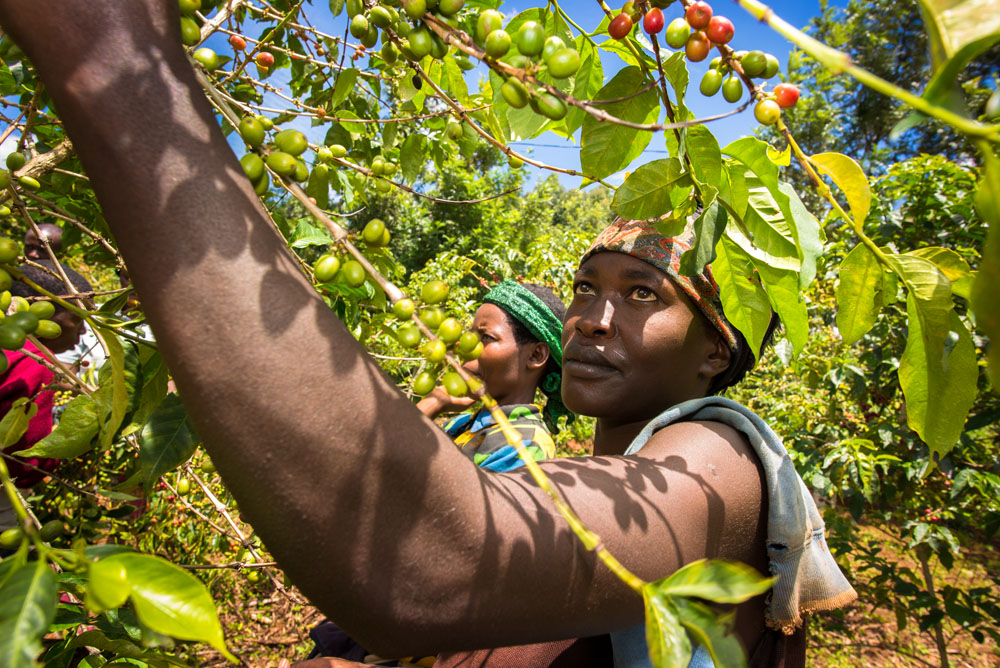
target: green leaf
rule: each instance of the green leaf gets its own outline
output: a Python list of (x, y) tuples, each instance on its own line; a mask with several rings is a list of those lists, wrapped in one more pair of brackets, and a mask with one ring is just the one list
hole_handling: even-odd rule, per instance
[(682, 275), (693, 276), (701, 273), (706, 265), (711, 264), (715, 259), (715, 249), (726, 228), (727, 216), (726, 210), (718, 201), (715, 189), (711, 186), (704, 186), (702, 192), (706, 197), (707, 203), (702, 212), (693, 223), (693, 229), (695, 233), (695, 239), (691, 248), (683, 253), (680, 264), (680, 271)]
[(73, 459), (89, 451), (93, 446), (93, 440), (99, 430), (99, 423), (96, 404), (89, 396), (82, 395), (75, 398), (67, 405), (57, 426), (52, 432), (29, 449), (16, 453), (20, 456), (58, 458), (56, 459)]
[(908, 252), (906, 254), (926, 259), (934, 263), (937, 267), (950, 281), (953, 294), (968, 300), (970, 299), (974, 275), (967, 261), (954, 250), (938, 247), (927, 247)]
[(988, 336), (993, 343), (988, 353), (993, 382), (995, 387), (999, 384), (997, 373), (1000, 368), (1000, 339), (1000, 299), (997, 288), (1000, 284), (1000, 158), (986, 153), (984, 160), (983, 174), (976, 195), (976, 208), (982, 218), (989, 226), (988, 234), (978, 271), (971, 291), (971, 302), (976, 318), (977, 328)]
[[(798, 272), (802, 265), (792, 231), (781, 208), (781, 203), (777, 202), (763, 182), (751, 173), (747, 173), (745, 179), (747, 190), (747, 207), (742, 221), (743, 225), (736, 224), (727, 226), (727, 236), (752, 257), (776, 268), (790, 270)], [(787, 210), (787, 197), (779, 191), (780, 196)]]
[(646, 637), (650, 658), (653, 665), (660, 667), (686, 667), (690, 661), (692, 652), (691, 643), (680, 621), (677, 607), (671, 599), (658, 590), (655, 583), (648, 583), (641, 588), (645, 607)]
[(713, 275), (719, 286), (724, 312), (727, 318), (745, 336), (753, 351), (759, 351), (771, 317), (771, 307), (767, 296), (756, 275), (752, 260), (744, 251), (727, 237), (723, 236), (716, 247), (716, 259), (711, 266)]
[(779, 190), (788, 197), (788, 211), (792, 217), (786, 221), (790, 225), (800, 251), (801, 267), (799, 277), (800, 287), (804, 289), (809, 285), (815, 276), (817, 259), (823, 254), (823, 244), (825, 237), (822, 226), (816, 218), (805, 206), (792, 186), (787, 183), (780, 183)]
[(1000, 14), (992, 0), (920, 0), (922, 14), (930, 42), (932, 59), (938, 70), (944, 69), (956, 73), (977, 55), (1000, 39)]
[(144, 473), (145, 488), (150, 489), (162, 474), (175, 469), (190, 458), (198, 444), (199, 440), (185, 408), (176, 394), (168, 394), (151, 416), (141, 433), (139, 461)]
[(104, 558), (93, 563), (89, 568), (86, 598), (87, 608), (98, 613), (107, 610), (117, 608), (125, 604), (131, 591), (131, 586), (128, 581), (128, 574), (125, 567), (120, 561)]
[(821, 173), (829, 175), (836, 185), (844, 194), (847, 200), (849, 208), (857, 226), (861, 227), (867, 218), (871, 203), (871, 192), (868, 180), (859, 164), (850, 157), (837, 153), (823, 153), (810, 156), (810, 161), (819, 168)]
[[(594, 178), (604, 178), (624, 168), (643, 152), (651, 139), (652, 133), (638, 130), (613, 123), (602, 122), (587, 114), (583, 122), (581, 136), (581, 170)], [(636, 123), (654, 123), (658, 117), (660, 106), (655, 91), (649, 90), (638, 96), (633, 94), (646, 83), (645, 77), (637, 67), (627, 67), (618, 72), (612, 80), (602, 88), (595, 99), (599, 101), (621, 98), (628, 99), (600, 106), (604, 111), (615, 117)]]
[(798, 274), (793, 271), (777, 269), (766, 264), (755, 261), (754, 263), (767, 294), (772, 308), (779, 316), (788, 340), (796, 352), (803, 351), (808, 341), (809, 329), (809, 321), (807, 307), (800, 294)]
[(130, 590), (130, 596), (137, 616), (140, 622), (155, 632), (184, 640), (204, 642), (215, 648), (230, 660), (236, 661), (225, 646), (222, 631), (211, 596), (206, 588), (197, 578), (180, 568), (158, 557), (133, 553), (112, 555), (102, 561), (112, 562), (103, 566), (107, 569), (124, 568)]
[[(581, 65), (574, 77), (572, 96), (577, 99), (588, 100), (597, 95), (604, 82), (603, 68), (598, 51), (589, 40), (581, 36), (576, 39), (577, 50), (581, 59)], [(586, 115), (583, 110), (572, 105), (568, 112), (565, 122), (567, 136), (572, 136), (581, 126)]]
[(839, 268), (839, 284), (836, 291), (837, 306), (836, 323), (841, 336), (847, 345), (851, 345), (867, 333), (875, 323), (882, 304), (881, 293), (883, 289), (883, 279), (884, 271), (877, 257), (863, 244), (858, 244), (844, 259)]
[(707, 606), (695, 601), (679, 598), (674, 600), (677, 607), (681, 624), (694, 639), (708, 650), (715, 665), (720, 668), (744, 668), (747, 664), (747, 660), (738, 637), (732, 630), (735, 613), (718, 615)]
[(672, 597), (694, 597), (718, 603), (740, 603), (770, 590), (775, 578), (766, 577), (750, 566), (737, 562), (701, 559), (688, 564), (667, 577), (653, 584), (662, 594)]
[(722, 159), (721, 152), (715, 137), (703, 124), (688, 128), (686, 137), (687, 154), (691, 161), (695, 177), (700, 183), (717, 186), (722, 178)]
[(679, 202), (687, 197), (691, 189), (690, 175), (686, 172), (677, 158), (668, 158), (654, 161), (643, 165), (630, 174), (615, 194), (611, 207), (621, 218), (641, 220), (657, 218), (674, 209)]
[(35, 664), (34, 659), (42, 650), (41, 639), (55, 615), (58, 593), (57, 580), (49, 565), (42, 559), (24, 565), (12, 572), (0, 590), (0, 666), (7, 668), (32, 668)]
[(151, 415), (166, 395), (169, 378), (169, 373), (160, 353), (156, 350), (144, 347), (140, 351), (141, 370), (143, 381), (141, 393), (138, 405), (131, 418), (129, 426), (123, 430), (123, 435), (127, 435), (142, 428)]
[(468, 89), (461, 69), (453, 58), (448, 58), (443, 61), (443, 88), (452, 94), (452, 98), (465, 105), (468, 98)]
[(24, 436), (31, 420), (38, 411), (38, 405), (26, 398), (22, 398), (15, 401), (7, 413), (0, 422), (0, 434), (1, 438), (0, 445), (5, 448), (15, 444)]
[(968, 413), (976, 397), (978, 373), (975, 349), (969, 332), (951, 307), (950, 298), (927, 301), (912, 292), (907, 296), (908, 333), (906, 347), (900, 362), (899, 377), (906, 403), (907, 423), (939, 457), (948, 453), (960, 437)]
[(333, 94), (329, 103), (329, 110), (337, 110), (347, 98), (347, 97), (355, 87), (358, 73), (356, 69), (352, 68), (348, 68), (339, 72), (335, 85)]
[(316, 200), (316, 205), (323, 210), (329, 208), (329, 177), (325, 170), (314, 169), (310, 170), (308, 181), (305, 188), (307, 195)]
[(291, 236), (291, 242), (289, 245), (293, 248), (302, 248), (312, 246), (328, 246), (333, 243), (333, 239), (327, 230), (311, 224), (307, 219), (303, 219), (298, 222)]
[(419, 177), (426, 159), (427, 137), (419, 133), (413, 133), (407, 137), (402, 146), (400, 152), (400, 162), (401, 172), (407, 183), (412, 184)]
[(106, 344), (109, 358), (102, 367), (99, 374), (102, 387), (100, 391), (94, 395), (98, 408), (98, 415), (101, 420), (99, 446), (102, 451), (109, 447), (130, 408), (131, 399), (130, 388), (134, 388), (137, 377), (138, 365), (138, 356), (133, 345), (128, 343), (128, 351), (124, 348), (122, 343), (115, 333), (105, 328), (97, 328), (96, 333)]
[(329, 6), (331, 13), (333, 17), (337, 17), (343, 10), (345, 4), (345, 0), (329, 0)]

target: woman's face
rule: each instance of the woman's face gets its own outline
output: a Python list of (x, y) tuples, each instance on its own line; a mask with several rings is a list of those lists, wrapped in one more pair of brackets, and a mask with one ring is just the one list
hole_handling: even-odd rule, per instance
[(488, 393), (502, 405), (533, 402), (537, 379), (529, 374), (530, 361), (533, 345), (518, 345), (506, 313), (495, 304), (483, 304), (476, 312), (471, 329), (479, 334), (483, 345), (481, 357), (464, 365), (467, 370), (481, 378)]
[(718, 352), (720, 339), (683, 293), (665, 274), (648, 263), (619, 252), (600, 252), (588, 259), (574, 276), (574, 298), (567, 311), (562, 338), (564, 362), (562, 396), (567, 407), (576, 413), (601, 418), (610, 426), (648, 420), (675, 403), (705, 395), (716, 364), (708, 360)]

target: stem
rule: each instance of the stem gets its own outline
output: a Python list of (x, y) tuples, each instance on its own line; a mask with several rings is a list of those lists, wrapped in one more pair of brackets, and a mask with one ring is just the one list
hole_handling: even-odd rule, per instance
[(761, 22), (767, 23), (770, 27), (834, 72), (846, 72), (868, 87), (883, 94), (900, 100), (924, 114), (950, 124), (961, 132), (978, 137), (982, 137), (995, 142), (1000, 142), (1000, 125), (986, 125), (963, 117), (947, 109), (930, 103), (923, 98), (890, 83), (854, 64), (849, 56), (822, 43), (792, 26), (777, 16), (770, 7), (756, 0), (736, 0), (740, 6)]
[[(930, 548), (925, 544), (917, 545), (916, 554), (921, 565), (921, 569), (927, 592), (937, 606), (938, 600), (932, 572), (930, 566)], [(940, 660), (940, 664), (941, 668), (950, 668), (950, 663), (947, 654), (947, 645), (944, 638), (942, 621), (940, 621), (934, 625), (934, 637)]]

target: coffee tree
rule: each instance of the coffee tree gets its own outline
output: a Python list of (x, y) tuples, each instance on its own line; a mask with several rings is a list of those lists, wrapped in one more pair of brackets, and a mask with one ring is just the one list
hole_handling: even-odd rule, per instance
[[(875, 235), (871, 186), (857, 160), (837, 152), (808, 154), (781, 120), (807, 91), (780, 80), (777, 58), (741, 41), (732, 21), (704, 1), (634, 0), (617, 9), (599, 1), (605, 19), (588, 31), (557, 1), (508, 16), (498, 0), (333, 0), (319, 9), (289, 0), (181, 0), (178, 36), (245, 172), (301, 266), (330, 306), (411, 395), (425, 394), (441, 382), (452, 395), (475, 394), (510, 431), (495, 403), (460, 366), (482, 349), (474, 334), (462, 331), (461, 312), (475, 302), (475, 279), (519, 269), (508, 259), (455, 255), (409, 279), (392, 251), (395, 236), (415, 222), (389, 203), (400, 192), (460, 218), (516, 193), (524, 163), (613, 191), (610, 215), (650, 220), (667, 235), (693, 225), (698, 240), (682, 258), (681, 271), (693, 275), (711, 264), (728, 317), (757, 349), (774, 310), (784, 325), (783, 353), (805, 379), (813, 375), (809, 304), (818, 267), (839, 277), (837, 290), (817, 301), (846, 344), (890, 333), (903, 342), (892, 392), (905, 407), (905, 428), (925, 448), (904, 479), (928, 478), (958, 442), (981, 385), (976, 337), (1000, 337), (995, 287), (1000, 269), (1000, 102), (988, 104), (979, 118), (965, 108), (957, 78), (969, 62), (1000, 39), (1000, 17), (984, 17), (972, 2), (921, 4), (935, 72), (920, 97), (860, 68), (844, 55), (794, 29), (756, 0), (738, 0), (743, 11), (774, 28), (829, 72), (849, 77), (912, 108), (911, 124), (930, 118), (948, 124), (979, 151), (975, 207), (989, 238), (975, 248), (978, 271), (955, 249)], [(201, 525), (184, 529), (192, 542), (235, 554), (227, 564), (290, 593), (245, 528), (199, 445), (154, 343), (141, 333), (141, 308), (129, 301), (128, 288), (110, 284), (100, 307), (66, 283), (68, 291), (29, 302), (1, 295), (0, 346), (12, 351), (58, 333), (47, 319), (55, 303), (85, 318), (108, 358), (99, 371), (82, 374), (39, 357), (75, 387), (54, 433), (19, 454), (75, 461), (74, 478), (59, 481), (88, 498), (78, 509), (56, 505), (54, 518), (43, 523), (17, 492), (0, 458), (0, 477), (21, 525), (0, 536), (0, 547), (12, 553), (0, 563), (0, 660), (5, 666), (66, 665), (81, 651), (89, 667), (118, 661), (159, 667), (179, 662), (173, 640), (206, 642), (228, 656), (211, 597), (193, 574), (155, 555), (165, 540), (161, 531), (138, 538), (119, 523), (99, 528), (85, 520), (131, 517), (137, 506), (167, 496), (182, 503)], [(18, 47), (6, 36), (0, 44), (0, 92), (15, 117), (2, 136), (19, 142), (1, 175), (3, 224), (12, 238), (48, 220), (60, 222), (74, 261), (96, 267), (125, 269), (46, 92)], [(568, 507), (529, 456), (525, 464), (582, 541), (646, 602), (649, 646), (655, 666), (686, 666), (695, 644), (706, 645), (719, 666), (746, 665), (726, 617), (718, 617), (702, 602), (735, 603), (766, 590), (771, 582), (734, 563), (695, 562), (662, 581), (646, 583), (625, 569)], [(857, 442), (845, 445), (822, 466), (840, 462), (847, 472), (827, 481), (841, 492), (873, 496), (872, 480), (900, 460)], [(579, 169), (553, 167), (511, 148), (512, 141), (546, 134), (580, 141)], [(751, 109), (756, 122), (774, 129), (771, 143), (749, 136), (720, 147), (710, 123)], [(511, 173), (482, 181), (475, 192), (426, 187), (462, 164), (503, 174), (502, 159)], [(35, 408), (27, 401), (15, 404), (0, 423), (4, 446), (18, 442)], [(559, 282), (552, 266), (573, 265), (582, 236), (566, 245), (574, 252), (516, 265)], [(670, 157), (642, 164), (616, 188), (608, 180), (637, 159), (654, 140), (663, 141)], [(17, 243), (0, 241), (0, 290), (21, 274)], [(731, 108), (697, 119), (687, 105), (689, 94), (712, 96), (720, 92)], [(787, 180), (800, 171), (824, 209), (811, 212)], [(704, 60), (716, 53), (694, 93), (687, 63)], [(76, 517), (76, 536), (63, 536), (62, 512)], [(837, 250), (837, 268), (823, 259), (826, 248)], [(43, 649), (40, 638), (49, 631), (61, 634)], [(342, 34), (330, 34), (319, 26), (342, 26)], [(615, 58), (623, 67), (604, 72)]]

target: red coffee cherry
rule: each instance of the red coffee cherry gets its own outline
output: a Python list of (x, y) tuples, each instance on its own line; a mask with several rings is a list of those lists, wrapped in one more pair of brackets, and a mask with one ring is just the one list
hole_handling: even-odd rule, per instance
[(608, 28), (609, 35), (614, 39), (621, 40), (628, 36), (632, 30), (633, 24), (632, 20), (629, 15), (623, 12), (612, 19)]
[(795, 85), (787, 83), (781, 83), (774, 87), (775, 100), (780, 108), (786, 109), (794, 106), (798, 101), (800, 94), (798, 89)]
[(245, 40), (241, 36), (237, 35), (233, 35), (229, 38), (229, 42), (233, 49), (237, 51), (241, 51), (245, 50), (247, 45)]
[(705, 59), (712, 48), (712, 44), (703, 31), (697, 31), (690, 36), (685, 46), (685, 52), (688, 60), (694, 62), (699, 62)]
[(697, 30), (700, 30), (708, 26), (713, 14), (711, 6), (702, 0), (698, 0), (690, 5), (685, 12), (685, 18), (691, 27)]
[(665, 24), (665, 19), (662, 11), (658, 8), (651, 8), (645, 15), (643, 19), (643, 27), (646, 33), (651, 35), (659, 33), (663, 28)]
[(733, 38), (735, 29), (731, 21), (727, 18), (720, 16), (715, 16), (711, 18), (706, 32), (709, 39), (716, 44), (726, 44)]
[(255, 60), (258, 66), (265, 69), (268, 69), (273, 66), (274, 62), (274, 57), (272, 53), (266, 52), (261, 52), (256, 55)]

